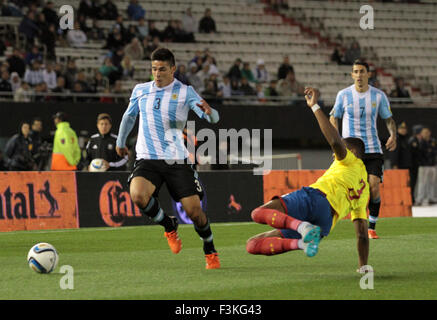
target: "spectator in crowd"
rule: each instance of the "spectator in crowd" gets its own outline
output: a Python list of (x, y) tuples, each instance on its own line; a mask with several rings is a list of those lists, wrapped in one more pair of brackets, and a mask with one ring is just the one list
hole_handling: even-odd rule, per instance
[(37, 60), (41, 62), (43, 61), (43, 56), (40, 51), (38, 46), (37, 45), (33, 45), (35, 46), (32, 46), (31, 51), (26, 54), (25, 59), (25, 63), (30, 66), (32, 63), (32, 61)]
[(353, 41), (348, 49), (346, 50), (344, 58), (344, 63), (347, 65), (353, 65), (354, 61), (360, 58), (361, 56), (361, 50), (358, 42), (357, 41)]
[(260, 83), (256, 83), (255, 85), (255, 89), (258, 100), (258, 102), (266, 102), (265, 95), (262, 84)]
[(189, 81), (186, 72), (186, 68), (184, 64), (180, 64), (177, 68), (176, 72), (174, 73), (174, 77), (178, 80), (182, 82), (183, 84), (188, 85), (189, 85)]
[(125, 43), (129, 43), (131, 42), (133, 38), (138, 38), (138, 35), (139, 33), (136, 25), (130, 24), (126, 32), (126, 34), (123, 40), (124, 40)]
[(206, 80), (209, 79), (210, 74), (209, 72), (210, 68), (209, 64), (203, 64), (203, 65), (201, 70), (197, 72), (197, 76), (199, 77), (202, 83), (202, 84), (204, 88), (206, 84)]
[(90, 0), (81, 0), (79, 5), (78, 14), (78, 15), (82, 15), (86, 17), (87, 18), (92, 18), (99, 14), (99, 10), (100, 10), (96, 5), (94, 1)]
[(217, 92), (213, 81), (211, 80), (207, 80), (206, 82), (206, 86), (204, 90), (202, 92), (202, 96), (205, 96), (206, 98), (210, 97), (208, 98), (214, 97), (214, 99), (217, 95)]
[(339, 65), (340, 65), (344, 64), (343, 59), (344, 59), (343, 56), (342, 50), (340, 45), (336, 45), (332, 54), (331, 55), (330, 59), (331, 61), (336, 63)]
[(52, 24), (56, 26), (58, 25), (59, 21), (58, 15), (54, 9), (54, 4), (52, 1), (48, 1), (45, 5), (42, 11), (45, 17), (45, 19), (48, 24)]
[(31, 102), (31, 98), (33, 94), (33, 91), (27, 82), (23, 81), (22, 80), (21, 85), (14, 93), (14, 102)]
[(293, 71), (289, 70), (285, 79), (283, 79), (279, 80), (277, 85), (278, 87), (278, 93), (282, 96), (289, 96), (291, 97), (304, 96), (304, 87), (297, 81), (296, 80), (295, 75)]
[(372, 66), (369, 66), (370, 77), (369, 78), (369, 85), (376, 87), (377, 84), (378, 86), (377, 71), (375, 67), (376, 66), (370, 65)]
[(265, 64), (263, 59), (258, 59), (256, 68), (255, 69), (254, 73), (255, 81), (262, 84), (269, 82), (269, 74), (266, 68), (265, 69)]
[(242, 61), (240, 58), (237, 58), (234, 62), (234, 63), (229, 70), (227, 74), (227, 76), (231, 79), (231, 83), (233, 79), (237, 80), (239, 82), (242, 77), (241, 69), (240, 68)]
[(19, 26), (18, 31), (24, 35), (26, 39), (26, 43), (28, 47), (34, 44), (34, 39), (40, 36), (40, 31), (37, 24), (36, 23), (35, 18), (35, 14), (34, 12), (29, 10), (29, 11), (26, 16), (24, 16)]
[(94, 78), (93, 78), (91, 87), (93, 92), (95, 93), (102, 92), (107, 88), (109, 88), (109, 82), (107, 78), (103, 76), (101, 72), (100, 71), (96, 70), (94, 74)]
[[(5, 70), (6, 71), (2, 71), (0, 81), (0, 92), (7, 92), (12, 93), (12, 86), (9, 78), (10, 78), (9, 72)], [(9, 96), (7, 96), (7, 98), (12, 98)]]
[(77, 19), (78, 25), (79, 23), (79, 27), (78, 29), (82, 30), (87, 36), (88, 38), (90, 30), (92, 29), (88, 27), (87, 22), (87, 18), (83, 15), (78, 15)]
[(137, 27), (138, 33), (138, 37), (139, 37), (141, 41), (149, 36), (149, 28), (147, 24), (146, 25), (145, 20), (144, 18), (140, 18), (138, 21), (138, 25)]
[(198, 26), (197, 20), (193, 17), (191, 10), (191, 8), (187, 8), (182, 18), (182, 27), (185, 32), (194, 40), (194, 34), (197, 32)]
[(149, 21), (149, 35), (152, 39), (152, 42), (155, 37), (158, 37), (161, 42), (163, 40), (163, 36), (161, 31), (157, 29), (157, 28), (154, 21)]
[(213, 57), (211, 56), (209, 56), (205, 59), (207, 60), (203, 63), (204, 65), (207, 64), (209, 65), (209, 69), (208, 73), (209, 75), (214, 74), (220, 74), (220, 72), (217, 67), (215, 63), (215, 61)]
[[(55, 88), (53, 89), (52, 90), (53, 93), (60, 94), (66, 94), (70, 92), (67, 88), (66, 90), (66, 82), (64, 76), (63, 77), (62, 75), (57, 77), (57, 84)], [(58, 96), (52, 96), (51, 99), (53, 101), (67, 101), (71, 98), (64, 95), (60, 95)]]
[(13, 136), (8, 141), (5, 147), (5, 159), (6, 165), (10, 171), (30, 171), (36, 169), (36, 164), (32, 156), (32, 147), (33, 149), (32, 141), (30, 137), (30, 124), (25, 121), (20, 123), (18, 133)]
[(129, 55), (125, 55), (123, 58), (122, 62), (121, 60), (122, 75), (122, 79), (133, 79), (135, 68), (133, 64), (132, 65), (132, 60), (130, 56)]
[(45, 58), (53, 60), (56, 59), (55, 49), (57, 37), (56, 28), (55, 30), (55, 25), (51, 24), (50, 24), (47, 29), (48, 30), (41, 35), (41, 40), (42, 44), (46, 46), (47, 53)]
[(61, 62), (56, 62), (54, 65), (54, 70), (56, 74), (57, 77), (62, 76), (63, 76), (64, 72), (64, 64), (60, 63)]
[(190, 69), (188, 73), (187, 74), (187, 78), (189, 85), (193, 86), (196, 92), (202, 92), (204, 88), (204, 85), (201, 79), (197, 74), (197, 65), (195, 62), (191, 62), (189, 66)]
[(239, 88), (239, 89), (242, 93), (245, 96), (249, 96), (256, 95), (256, 91), (254, 89), (250, 84), (247, 78), (243, 77), (241, 79), (241, 84)]
[(102, 103), (114, 103), (114, 99), (111, 95), (110, 97), (111, 92), (110, 88), (105, 88), (103, 91), (103, 95), (100, 96), (99, 102)]
[(199, 25), (198, 29), (200, 33), (216, 33), (217, 31), (215, 22), (211, 15), (211, 11), (208, 7), (205, 11), (203, 18), (199, 21)]
[(196, 50), (195, 53), (194, 57), (190, 60), (189, 64), (194, 63), (192, 62), (196, 63), (197, 66), (198, 64), (199, 60), (201, 65), (203, 62), (202, 51), (200, 50)]
[(32, 86), (35, 86), (40, 83), (44, 82), (43, 71), (42, 73), (41, 66), (39, 60), (33, 60), (33, 61), (30, 68), (27, 68), (23, 80)]
[(101, 15), (106, 18), (104, 19), (110, 20), (114, 20), (119, 16), (117, 6), (111, 1), (113, 0), (107, 0), (101, 7), (100, 5)]
[(120, 32), (122, 39), (124, 43), (126, 42), (125, 38), (127, 30), (126, 29), (124, 25), (124, 20), (123, 16), (119, 14), (116, 18), (115, 20), (115, 24), (113, 25), (112, 29), (117, 28)]
[(17, 72), (12, 72), (10, 78), (12, 92), (15, 92), (21, 85), (21, 79), (18, 74)]
[(277, 90), (276, 91), (277, 81), (273, 79), (271, 81), (270, 79), (269, 85), (265, 90), (264, 92), (266, 97), (275, 97), (279, 96), (279, 94)]
[(240, 96), (245, 94), (240, 90), (240, 83), (238, 79), (234, 78), (230, 78), (231, 82), (231, 96)]
[(48, 89), (52, 90), (53, 89), (57, 86), (57, 82), (56, 77), (57, 79), (56, 73), (54, 70), (54, 63), (50, 61), (51, 62), (46, 62), (46, 67), (43, 71), (43, 79), (44, 81), (47, 85)]
[(70, 126), (70, 124), (67, 120), (66, 114), (62, 112), (59, 112), (54, 115), (53, 120), (56, 127), (56, 130), (54, 138), (52, 158), (51, 170), (72, 171), (76, 170), (81, 157), (81, 152), (76, 133)]
[(109, 78), (107, 79), (113, 78), (112, 75), (113, 73), (117, 73), (118, 71), (117, 67), (114, 66), (112, 62), (111, 58), (107, 57), (109, 58), (105, 58), (105, 60), (103, 66), (100, 67), (99, 71), (104, 77)]
[(76, 66), (76, 63), (74, 59), (69, 59), (67, 63), (67, 66), (63, 75), (66, 81), (66, 88), (71, 90), (75, 81), (78, 70)]
[(127, 12), (129, 19), (132, 20), (138, 21), (141, 18), (145, 18), (146, 11), (144, 9), (138, 2), (138, 0), (130, 0), (130, 4), (128, 5)]
[(125, 41), (123, 39), (122, 34), (119, 27), (114, 27), (112, 30), (112, 31), (108, 36), (106, 40), (106, 44), (104, 48), (108, 49), (112, 51), (116, 49), (117, 48), (122, 47), (125, 45)]
[(89, 39), (92, 40), (102, 40), (106, 37), (105, 36), (103, 29), (100, 26), (99, 20), (97, 19), (93, 19), (92, 24), (92, 26), (89, 32)]
[(87, 80), (85, 72), (82, 70), (81, 70), (77, 73), (76, 78), (76, 82), (79, 82), (81, 85), (84, 93), (90, 93), (93, 91), (88, 83), (90, 82)]
[(169, 20), (167, 26), (164, 30), (162, 34), (162, 41), (167, 42), (172, 42), (175, 40), (176, 36), (176, 24), (175, 20)]
[(217, 65), (217, 61), (216, 60), (212, 54), (209, 48), (205, 48), (203, 54), (202, 59), (202, 63), (204, 63), (208, 61), (212, 64)]
[(46, 83), (45, 82), (42, 82), (35, 85), (34, 90), (35, 99), (34, 97), (35, 102), (41, 102), (50, 100), (48, 98), (47, 92), (48, 94), (48, 88)]
[(75, 21), (74, 25), (74, 29), (68, 30), (67, 33), (67, 40), (70, 46), (73, 47), (79, 48), (83, 46), (87, 41), (88, 40), (86, 35), (85, 32), (80, 29), (79, 22)]
[(225, 75), (223, 78), (223, 81), (219, 83), (218, 88), (219, 88), (218, 95), (220, 97), (227, 98), (231, 97), (231, 84), (230, 79), (229, 77)]
[(126, 95), (127, 91), (123, 88), (122, 83), (120, 80), (116, 80), (112, 89), (112, 93), (120, 95), (121, 96), (116, 97), (114, 102), (117, 103), (124, 103), (126, 102), (126, 98), (123, 96), (121, 95)]
[[(410, 98), (410, 96), (409, 92), (405, 87), (404, 80), (402, 77), (398, 77), (395, 81), (395, 89), (392, 90), (390, 94), (390, 97), (395, 98)], [(412, 100), (410, 99), (406, 99), (405, 103), (412, 103)]]
[(144, 49), (139, 40), (137, 37), (134, 37), (129, 44), (125, 46), (124, 51), (125, 55), (130, 57), (133, 60), (142, 60), (144, 56)]
[(150, 60), (150, 56), (153, 51), (157, 48), (159, 47), (159, 38), (157, 37), (154, 38), (154, 42), (151, 41), (150, 37), (147, 37), (142, 40), (142, 45), (144, 52), (143, 60)]
[(116, 134), (111, 133), (112, 125), (112, 119), (110, 115), (106, 113), (100, 113), (97, 118), (97, 125), (98, 133), (91, 136), (86, 146), (86, 158), (85, 162), (88, 168), (93, 159), (103, 159), (103, 165), (106, 171), (125, 171), (128, 158), (127, 154), (124, 158), (118, 156), (115, 149), (117, 136)]
[(420, 147), (422, 138), (421, 133), (423, 126), (421, 125), (415, 125), (412, 129), (412, 135), (409, 139), (408, 143), (412, 159), (411, 179), (410, 184), (413, 202), (415, 204), (415, 191), (417, 182), (418, 170), (421, 160), (421, 152)]
[(437, 181), (437, 169), (436, 165), (437, 147), (437, 143), (435, 139), (431, 137), (431, 130), (427, 127), (423, 127), (420, 134), (421, 136), (421, 140), (419, 146), (420, 157), (418, 175), (416, 195), (416, 205), (420, 205), (425, 206), (431, 204), (437, 203), (435, 192)]
[(249, 83), (255, 83), (256, 81), (255, 76), (254, 76), (252, 71), (250, 67), (250, 63), (248, 62), (244, 62), (243, 65), (243, 67), (241, 71), (242, 78), (246, 78), (247, 79)]
[(181, 20), (176, 20), (175, 31), (175, 38), (174, 42), (183, 43), (190, 42), (194, 42), (194, 37), (193, 33), (188, 33), (183, 29), (182, 22)]
[(283, 58), (283, 62), (282, 63), (278, 69), (278, 73), (277, 76), (278, 80), (285, 79), (289, 71), (295, 72), (293, 67), (290, 63), (289, 57), (288, 56), (284, 56)]
[(13, 52), (11, 56), (6, 60), (9, 66), (9, 71), (12, 75), (13, 72), (17, 72), (20, 78), (23, 78), (26, 68), (26, 63), (21, 54), (20, 50), (17, 48), (13, 48)]
[(41, 12), (36, 15), (36, 23), (40, 32), (40, 39), (42, 35), (48, 31), (48, 24), (45, 19), (45, 15)]

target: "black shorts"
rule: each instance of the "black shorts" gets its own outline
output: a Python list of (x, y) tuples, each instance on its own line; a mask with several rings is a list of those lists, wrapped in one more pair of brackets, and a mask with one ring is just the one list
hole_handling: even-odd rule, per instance
[(383, 154), (377, 153), (365, 153), (363, 157), (363, 161), (366, 168), (367, 172), (369, 175), (371, 174), (376, 176), (380, 178), (382, 183), (383, 178), (384, 162), (384, 158)]
[(164, 160), (152, 160), (143, 159), (135, 161), (133, 170), (128, 179), (128, 186), (134, 177), (139, 176), (143, 177), (152, 183), (157, 188), (153, 194), (154, 198), (158, 196), (160, 188), (165, 181), (170, 194), (175, 201), (179, 202), (181, 198), (191, 196), (197, 194), (202, 200), (204, 192), (199, 180), (197, 171), (190, 164), (169, 164)]

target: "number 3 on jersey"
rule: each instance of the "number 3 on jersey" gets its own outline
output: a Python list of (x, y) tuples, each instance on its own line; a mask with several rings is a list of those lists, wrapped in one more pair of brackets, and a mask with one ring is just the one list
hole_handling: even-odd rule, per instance
[(161, 102), (161, 98), (156, 98), (154, 102), (154, 109), (160, 109)]

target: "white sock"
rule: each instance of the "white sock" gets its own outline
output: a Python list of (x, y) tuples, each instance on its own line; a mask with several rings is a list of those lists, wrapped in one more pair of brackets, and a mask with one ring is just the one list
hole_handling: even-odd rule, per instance
[(311, 224), (305, 221), (302, 221), (299, 225), (297, 229), (297, 230), (302, 236), (302, 233), (307, 227), (311, 225)]
[(306, 249), (305, 248), (305, 242), (304, 244), (303, 239), (299, 239), (298, 242), (298, 248), (302, 250)]

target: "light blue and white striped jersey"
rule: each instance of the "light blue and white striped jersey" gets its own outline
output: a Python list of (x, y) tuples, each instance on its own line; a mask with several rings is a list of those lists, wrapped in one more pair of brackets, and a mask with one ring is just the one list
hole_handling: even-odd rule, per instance
[(383, 91), (369, 85), (369, 89), (365, 92), (361, 93), (356, 90), (355, 85), (352, 85), (338, 92), (334, 106), (330, 114), (337, 118), (342, 118), (342, 134), (343, 138), (352, 137), (361, 138), (365, 144), (365, 153), (383, 153), (377, 130), (377, 120), (378, 114), (383, 120), (392, 117), (389, 101), (387, 97)]
[[(172, 159), (177, 160), (186, 159), (188, 156), (188, 152), (185, 147), (182, 131), (186, 124), (189, 110), (193, 110), (200, 118), (206, 119), (210, 122), (218, 122), (212, 120), (196, 104), (201, 102), (202, 98), (197, 94), (193, 88), (182, 83), (175, 78), (172, 83), (165, 87), (157, 87), (154, 81), (149, 82), (136, 85), (132, 93), (128, 107), (123, 117), (128, 116), (136, 119), (137, 115), (140, 114), (139, 123), (139, 129), (136, 147), (136, 159), (156, 159), (165, 160)], [(118, 142), (117, 145), (122, 145), (125, 141)], [(213, 112), (218, 116), (218, 113), (213, 108)], [(123, 131), (121, 125), (119, 130)], [(124, 131), (123, 136), (127, 137)]]

